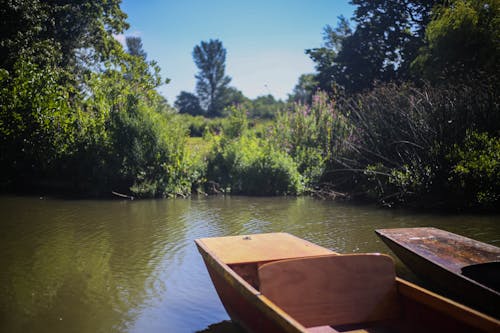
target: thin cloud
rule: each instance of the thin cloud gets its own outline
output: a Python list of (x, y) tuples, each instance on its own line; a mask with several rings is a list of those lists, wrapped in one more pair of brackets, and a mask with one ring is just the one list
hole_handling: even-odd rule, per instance
[(133, 32), (125, 34), (113, 34), (114, 39), (121, 43), (122, 47), (126, 47), (126, 37), (141, 37), (141, 32), (139, 31), (133, 31)]

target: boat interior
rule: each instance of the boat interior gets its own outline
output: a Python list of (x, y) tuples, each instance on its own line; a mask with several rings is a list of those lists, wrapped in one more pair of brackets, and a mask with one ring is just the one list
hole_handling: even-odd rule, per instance
[[(448, 300), (430, 298), (428, 292), (402, 280), (396, 278), (394, 263), (389, 256), (377, 254), (356, 254), (340, 255), (333, 253), (317, 256), (260, 262), (246, 262), (234, 263), (227, 265), (256, 290), (306, 328), (307, 332), (320, 333), (349, 332), (353, 333), (372, 332), (441, 332), (448, 331), (461, 332), (468, 331), (467, 325), (456, 318), (461, 313), (451, 313), (449, 308)], [(467, 314), (467, 309), (462, 309), (463, 314)], [(471, 332), (476, 330), (471, 326)]]
[(461, 269), (461, 274), (473, 280), (498, 292), (500, 292), (500, 262), (496, 261), (497, 262), (490, 262), (477, 264), (466, 266)]

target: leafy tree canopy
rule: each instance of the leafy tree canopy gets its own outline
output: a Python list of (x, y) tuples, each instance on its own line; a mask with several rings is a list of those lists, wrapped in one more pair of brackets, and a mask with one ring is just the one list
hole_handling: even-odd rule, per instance
[[(73, 72), (79, 68), (91, 65), (106, 59), (119, 47), (119, 43), (113, 38), (112, 34), (120, 33), (129, 26), (125, 21), (127, 16), (120, 8), (120, 0), (98, 0), (94, 1), (82, 0), (75, 1), (71, 0), (46, 1), (38, 0), (3, 0), (0, 8), (0, 66), (8, 71), (12, 70), (17, 57), (22, 54), (29, 55), (39, 63), (45, 64), (47, 60), (55, 61), (58, 66), (65, 68), (71, 68)], [(57, 58), (47, 59), (47, 50), (55, 50), (58, 56)]]
[(302, 74), (299, 78), (297, 83), (294, 88), (292, 94), (289, 94), (288, 99), (289, 102), (296, 102), (304, 104), (310, 104), (312, 100), (312, 96), (316, 91), (318, 83), (315, 74)]
[(143, 46), (142, 41), (140, 37), (132, 36), (127, 36), (126, 38), (126, 42), (128, 53), (134, 56), (138, 56), (144, 59), (148, 58), (147, 57), (147, 53), (143, 50)]
[(452, 2), (447, 6), (436, 6), (434, 18), (427, 27), (425, 36), (426, 44), (421, 50), (420, 54), (412, 64), (414, 69), (425, 78), (433, 81), (459, 77), (467, 77), (478, 72), (484, 72), (499, 76), (500, 66), (498, 60), (500, 56), (500, 2), (496, 0), (457, 0)]
[(174, 105), (177, 109), (179, 113), (184, 114), (189, 114), (194, 116), (204, 114), (203, 110), (200, 105), (200, 102), (197, 96), (191, 93), (185, 91), (181, 91), (181, 92), (177, 97)]
[(196, 86), (196, 91), (201, 105), (206, 112), (208, 116), (216, 116), (221, 114), (224, 106), (224, 94), (231, 80), (225, 73), (226, 50), (220, 40), (211, 40), (207, 42), (203, 41), (193, 49), (193, 58), (195, 63), (199, 70), (195, 77), (197, 81)]
[(431, 10), (436, 1), (430, 0), (415, 0), (393, 1), (376, 0), (372, 1), (364, 0), (353, 0), (351, 4), (358, 5), (353, 18), (357, 27), (352, 31), (346, 18), (340, 17), (338, 26), (334, 29), (329, 26), (325, 28), (324, 35), (325, 45), (320, 48), (305, 50), (316, 64), (318, 84), (321, 89), (331, 91), (334, 86), (339, 85), (349, 92), (357, 92), (371, 87), (375, 81), (387, 82), (396, 79), (406, 79), (410, 75), (409, 66), (415, 57), (419, 49), (423, 45), (425, 28), (431, 17)]

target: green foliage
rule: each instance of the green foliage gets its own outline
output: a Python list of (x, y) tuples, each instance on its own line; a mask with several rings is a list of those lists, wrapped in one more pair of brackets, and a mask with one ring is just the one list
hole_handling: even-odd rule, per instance
[[(325, 91), (330, 91), (337, 83), (339, 79), (341, 70), (337, 64), (337, 56), (341, 49), (343, 41), (352, 35), (352, 30), (350, 27), (349, 22), (344, 16), (338, 16), (338, 24), (336, 28), (334, 28), (328, 25), (324, 28), (323, 35), (324, 45), (318, 48), (308, 49), (304, 52), (317, 64), (315, 65), (317, 73), (314, 78), (315, 85), (314, 89), (318, 88)], [(299, 85), (301, 85), (300, 79), (306, 79), (306, 77), (301, 77), (299, 80)]]
[(54, 162), (68, 151), (75, 139), (75, 127), (78, 115), (69, 103), (69, 91), (58, 83), (66, 75), (61, 69), (49, 67), (40, 67), (24, 57), (20, 57), (15, 64), (12, 73), (2, 70), (0, 96), (0, 158), (3, 170), (3, 176), (11, 177), (13, 173), (17, 172), (19, 176), (30, 179), (42, 173), (44, 169), (51, 167)]
[[(19, 0), (15, 1), (3, 1), (0, 10), (0, 29), (1, 33), (0, 52), (0, 67), (11, 71), (19, 54), (30, 54), (35, 55), (44, 49), (34, 45), (48, 41), (61, 53), (57, 65), (73, 72), (82, 72), (82, 68), (99, 62), (107, 58), (119, 47), (119, 43), (113, 38), (112, 34), (120, 33), (129, 26), (125, 21), (126, 15), (120, 8), (120, 0), (102, 1), (72, 1), (66, 0), (55, 2), (36, 0), (25, 1)], [(37, 56), (38, 60), (44, 60), (43, 57)]]
[(280, 110), (285, 108), (285, 104), (281, 100), (277, 100), (271, 95), (267, 95), (263, 96), (259, 96), (250, 102), (248, 108), (249, 109), (248, 113), (250, 118), (267, 119), (273, 119)]
[(245, 135), (230, 140), (225, 138), (218, 140), (208, 159), (207, 178), (211, 183), (215, 183), (226, 192), (237, 194), (262, 195), (291, 195), (300, 194), (303, 190), (301, 176), (293, 159), (283, 152), (277, 151), (270, 146), (267, 142), (250, 135)]
[(321, 89), (331, 92), (334, 87), (342, 86), (349, 94), (372, 88), (375, 82), (389, 82), (393, 80), (410, 78), (409, 66), (416, 56), (419, 49), (424, 44), (424, 34), (425, 28), (431, 17), (431, 9), (436, 1), (430, 0), (386, 1), (379, 0), (355, 0), (351, 3), (357, 6), (353, 19), (356, 23), (356, 29), (351, 29), (348, 22), (345, 18), (340, 17), (338, 26), (334, 29), (328, 25), (325, 29), (324, 34), (325, 46), (305, 51), (316, 64), (318, 74), (316, 78)]
[(147, 53), (143, 50), (142, 39), (139, 37), (131, 36), (127, 36), (126, 39), (127, 50), (130, 55), (137, 56), (142, 58), (145, 60), (147, 57)]
[[(99, 186), (101, 191), (114, 191), (129, 192), (140, 197), (183, 195), (190, 193), (193, 180), (190, 162), (184, 148), (187, 129), (170, 113), (165, 110), (164, 101), (154, 89), (160, 82), (157, 70), (152, 69), (141, 57), (122, 55), (124, 72), (111, 69), (102, 74), (94, 74), (88, 84), (88, 88), (92, 94), (86, 101), (86, 110), (92, 112), (94, 121), (88, 123), (85, 129), (86, 133), (81, 142), (75, 164), (85, 157), (85, 163), (76, 167), (81, 173), (80, 178), (85, 179), (92, 187)], [(97, 179), (99, 185), (94, 183)]]
[(496, 0), (454, 0), (445, 5), (437, 6), (434, 11), (434, 19), (427, 25), (425, 37), (427, 44), (421, 50), (420, 54), (413, 63), (414, 69), (421, 73), (426, 79), (434, 81), (460, 77), (475, 72), (481, 71), (499, 74), (498, 58), (500, 54), (500, 2)]
[(182, 114), (188, 114), (193, 116), (202, 115), (204, 112), (200, 105), (200, 102), (197, 96), (189, 92), (181, 91), (182, 92), (178, 95), (174, 104), (178, 111)]
[(208, 116), (218, 116), (224, 107), (224, 95), (229, 83), (231, 79), (225, 75), (225, 70), (226, 50), (223, 46), (221, 40), (210, 40), (207, 42), (203, 41), (193, 49), (193, 58), (195, 63), (199, 70), (196, 76), (196, 89), (200, 103)]
[(297, 83), (294, 88), (292, 94), (288, 94), (288, 101), (293, 102), (305, 104), (309, 104), (312, 102), (312, 98), (317, 89), (318, 85), (317, 79), (315, 74), (302, 74), (299, 78)]
[(0, 159), (2, 167), (1, 182), (17, 189), (18, 185), (36, 187), (40, 184), (57, 184), (63, 189), (86, 194), (109, 194), (112, 190), (141, 197), (154, 196), (186, 195), (202, 175), (199, 168), (185, 151), (186, 128), (176, 120), (170, 107), (155, 89), (162, 83), (158, 65), (153, 61), (147, 61), (139, 39), (128, 39), (128, 54), (111, 35), (120, 31), (126, 26), (118, 1), (69, 2), (55, 4), (37, 1), (28, 3), (8, 1), (0, 10), (2, 28), (7, 21), (5, 14), (20, 18), (20, 22), (30, 22), (34, 26), (18, 26), (18, 33), (10, 28), (2, 29), (1, 45), (2, 51), (0, 74)]
[(213, 147), (208, 156), (207, 173), (208, 185), (214, 185), (226, 192), (237, 194), (262, 195), (275, 195), (300, 194), (303, 190), (302, 178), (293, 159), (284, 152), (277, 150), (266, 140), (256, 137), (254, 133), (248, 130), (248, 122), (245, 109), (233, 107), (230, 115), (224, 127), (223, 135), (213, 137)]
[(234, 106), (229, 108), (229, 118), (225, 123), (223, 127), (223, 132), (226, 137), (232, 139), (241, 136), (247, 132), (248, 126), (247, 111), (242, 107), (236, 107)]
[(334, 102), (329, 99), (327, 94), (320, 92), (314, 96), (311, 106), (296, 103), (292, 105), (291, 109), (279, 113), (276, 119), (276, 124), (273, 130), (272, 139), (275, 145), (292, 156), (298, 165), (298, 169), (305, 178), (308, 184), (317, 184), (323, 176), (327, 167), (331, 165), (345, 149), (344, 143), (353, 133), (354, 128), (348, 123), (347, 118), (336, 109)]
[(380, 85), (371, 91), (341, 101), (338, 106), (344, 113), (349, 114), (349, 120), (356, 128), (357, 135), (348, 141), (349, 148), (341, 159), (344, 170), (344, 179), (337, 178), (337, 183), (345, 183), (342, 189), (350, 192), (365, 193), (385, 204), (419, 202), (424, 204), (426, 199), (441, 197), (446, 193), (449, 197), (444, 202), (451, 203), (458, 192), (451, 193), (448, 182), (450, 167), (448, 154), (453, 147), (461, 144), (470, 128), (482, 132), (497, 133), (500, 120), (498, 106), (494, 101), (499, 99), (492, 83), (485, 82), (474, 87), (459, 85), (452, 87), (430, 87), (416, 88), (410, 85)]
[(480, 133), (473, 131), (469, 131), (463, 143), (454, 145), (452, 150), (447, 157), (452, 165), (449, 179), (452, 187), (455, 191), (454, 195), (462, 200), (461, 204), (467, 206), (484, 206), (492, 208), (498, 205), (500, 201), (500, 138), (497, 136), (491, 137), (486, 132)]

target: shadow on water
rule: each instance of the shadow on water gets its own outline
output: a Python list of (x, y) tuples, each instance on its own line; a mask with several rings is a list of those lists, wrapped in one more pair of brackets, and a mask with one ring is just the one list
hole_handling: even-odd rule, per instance
[(235, 324), (230, 321), (222, 321), (222, 322), (210, 325), (210, 326), (203, 330), (198, 331), (195, 333), (245, 333), (245, 332), (241, 327), (236, 324)]

